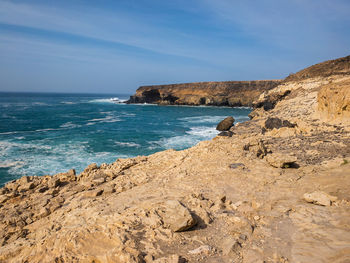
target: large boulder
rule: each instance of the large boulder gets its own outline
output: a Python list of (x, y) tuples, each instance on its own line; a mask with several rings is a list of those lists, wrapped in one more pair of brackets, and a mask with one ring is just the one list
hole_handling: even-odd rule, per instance
[(178, 232), (185, 231), (193, 227), (197, 223), (196, 221), (192, 216), (189, 210), (182, 204), (179, 201), (175, 200), (168, 200), (166, 201), (160, 205), (160, 209), (159, 212), (165, 224), (174, 232)]
[(294, 166), (297, 159), (295, 156), (293, 156), (286, 154), (277, 153), (273, 153), (266, 156), (266, 161), (272, 166), (276, 168), (288, 168)]
[(223, 131), (227, 131), (232, 127), (235, 120), (232, 116), (228, 117), (223, 120), (217, 125), (216, 130)]

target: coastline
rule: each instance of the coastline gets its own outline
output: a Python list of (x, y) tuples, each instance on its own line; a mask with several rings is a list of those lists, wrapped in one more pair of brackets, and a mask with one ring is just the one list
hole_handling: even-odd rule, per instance
[[(348, 93), (350, 78), (347, 73), (349, 66), (343, 75), (312, 76), (304, 70), (302, 76), (283, 83), (261, 95), (254, 104), (261, 106), (250, 113), (252, 120), (232, 126), (230, 136), (218, 136), (209, 141), (203, 141), (188, 149), (179, 151), (167, 150), (150, 155), (118, 160), (114, 163), (101, 165), (91, 164), (78, 176), (73, 170), (52, 176), (36, 177), (24, 177), (1, 188), (0, 203), (0, 261), (11, 262), (27, 260), (31, 262), (49, 261), (53, 259), (110, 262), (181, 262), (185, 259), (190, 262), (231, 262), (259, 262), (273, 260), (277, 262), (343, 262), (349, 259), (350, 239), (349, 219), (350, 195), (350, 121), (349, 117), (350, 101)], [(337, 97), (338, 91), (345, 97)]]
[(161, 105), (180, 105), (203, 106), (218, 106), (239, 107), (243, 106), (248, 107), (252, 107), (254, 102), (262, 93), (272, 89), (281, 83), (281, 80), (254, 80), (252, 81), (235, 81), (213, 82), (201, 82), (160, 85), (146, 86), (142, 86), (137, 89), (135, 94), (131, 96), (127, 103), (131, 104), (140, 103), (153, 103)]

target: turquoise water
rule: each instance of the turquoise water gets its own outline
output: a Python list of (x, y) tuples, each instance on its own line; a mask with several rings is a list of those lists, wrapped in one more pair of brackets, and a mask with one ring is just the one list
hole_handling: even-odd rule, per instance
[(213, 138), (218, 133), (215, 129), (216, 124), (225, 117), (234, 116), (237, 121), (245, 121), (251, 109), (241, 108), (170, 106), (144, 105), (130, 105), (113, 103), (109, 98), (116, 97), (127, 99), (126, 95), (57, 94), (50, 94), (0, 93), (0, 186), (6, 182), (25, 175), (38, 175), (53, 174), (66, 171), (73, 168), (80, 172), (90, 163), (95, 162), (99, 164), (112, 162), (119, 158), (133, 157), (139, 155), (146, 155), (166, 149), (184, 149), (194, 145), (200, 141)]

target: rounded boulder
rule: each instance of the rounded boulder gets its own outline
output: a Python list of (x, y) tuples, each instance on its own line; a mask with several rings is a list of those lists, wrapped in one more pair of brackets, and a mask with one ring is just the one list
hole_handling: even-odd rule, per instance
[(228, 117), (223, 120), (217, 125), (216, 129), (220, 131), (227, 131), (232, 127), (235, 120), (232, 116)]

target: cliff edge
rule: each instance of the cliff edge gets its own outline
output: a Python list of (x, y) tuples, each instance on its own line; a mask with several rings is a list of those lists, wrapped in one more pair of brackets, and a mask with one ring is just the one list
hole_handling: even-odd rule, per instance
[(261, 95), (255, 103), (257, 107), (251, 114), (252, 120), (234, 125), (230, 130), (210, 141), (204, 141), (189, 149), (181, 151), (169, 150), (146, 156), (117, 160), (113, 163), (99, 166), (91, 164), (78, 176), (74, 170), (52, 176), (39, 176), (26, 177), (7, 183), (0, 191), (0, 262), (224, 262), (350, 262), (350, 143), (349, 102), (350, 76), (346, 70), (345, 74), (317, 75), (295, 80), (290, 79)]
[(267, 91), (277, 86), (282, 81), (278, 80), (258, 80), (256, 81), (237, 81), (215, 82), (206, 82), (190, 83), (165, 85), (143, 86), (137, 89), (135, 95), (131, 96), (127, 103), (151, 103), (165, 105), (197, 105), (232, 106), (252, 106), (253, 101), (257, 99), (262, 92)]

